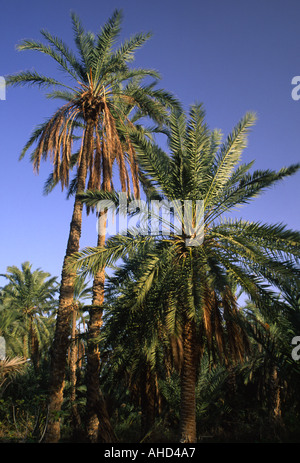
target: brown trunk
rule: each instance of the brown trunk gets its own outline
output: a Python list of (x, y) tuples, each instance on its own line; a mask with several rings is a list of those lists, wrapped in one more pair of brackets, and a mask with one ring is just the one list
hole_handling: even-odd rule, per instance
[[(55, 335), (52, 348), (52, 351), (49, 392), (49, 420), (45, 436), (45, 442), (52, 443), (58, 442), (60, 438), (60, 421), (59, 414), (62, 405), (65, 376), (66, 359), (70, 333), (70, 322), (74, 291), (74, 284), (76, 273), (69, 271), (67, 267), (68, 259), (73, 253), (78, 252), (81, 233), (82, 215), (83, 204), (80, 199), (76, 196), (74, 204), (72, 219), (70, 225), (70, 229), (68, 242), (62, 270), (60, 293)], [(77, 183), (77, 192), (84, 191), (87, 173), (87, 157), (89, 148), (90, 140), (93, 136), (93, 123), (89, 123), (85, 131), (83, 148), (80, 165), (79, 164)]]
[(154, 426), (157, 408), (157, 391), (155, 378), (154, 374), (151, 370), (150, 364), (146, 363), (142, 373), (141, 384), (141, 389), (140, 393), (141, 399), (141, 412), (142, 410), (141, 423), (142, 433), (144, 437), (151, 429)]
[(38, 374), (39, 364), (40, 355), (39, 354), (39, 345), (37, 336), (34, 329), (33, 323), (33, 319), (34, 318), (30, 317), (30, 333), (29, 338), (30, 336), (30, 342), (31, 346), (30, 351), (31, 358), (33, 365), (35, 373), (36, 374)]
[(73, 306), (72, 329), (71, 339), (69, 367), (70, 369), (70, 380), (71, 390), (70, 394), (71, 412), (72, 427), (74, 436), (78, 436), (80, 428), (81, 421), (76, 402), (76, 393), (77, 373), (76, 375), (77, 366), (78, 350), (76, 340), (76, 329), (77, 311), (77, 307), (75, 303)]
[[(89, 442), (94, 443), (98, 442), (107, 443), (116, 442), (116, 437), (110, 423), (110, 421), (105, 402), (100, 389), (100, 354), (98, 346), (98, 339), (102, 323), (102, 319), (104, 295), (105, 271), (103, 267), (95, 276), (93, 284), (93, 295), (92, 306), (90, 310), (88, 336), (87, 365), (87, 396), (86, 419), (86, 431)], [(99, 231), (97, 246), (102, 248), (105, 244), (105, 233), (106, 225), (103, 221), (103, 226)]]
[(196, 388), (196, 361), (194, 340), (195, 336), (195, 324), (194, 320), (186, 320), (183, 332), (183, 363), (181, 379), (181, 408), (180, 431), (181, 435), (180, 442), (185, 443), (196, 443), (196, 398), (195, 394)]
[(281, 418), (281, 390), (279, 380), (278, 372), (276, 366), (274, 366), (274, 368), (271, 380), (271, 404), (272, 402), (271, 409), (271, 414), (275, 422), (280, 422)]

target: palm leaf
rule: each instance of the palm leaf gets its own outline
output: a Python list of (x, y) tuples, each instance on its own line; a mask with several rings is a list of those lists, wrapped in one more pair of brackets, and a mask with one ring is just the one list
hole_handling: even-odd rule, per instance
[(213, 178), (211, 183), (205, 196), (205, 203), (208, 207), (210, 203), (224, 186), (227, 182), (236, 166), (240, 160), (242, 152), (247, 145), (247, 137), (249, 130), (253, 125), (256, 119), (255, 115), (252, 113), (247, 113), (245, 116), (234, 129), (232, 133), (227, 138), (226, 142), (223, 143), (221, 147), (212, 170)]
[(37, 85), (40, 87), (48, 87), (51, 85), (56, 86), (62, 86), (66, 88), (70, 89), (70, 87), (60, 82), (53, 78), (45, 76), (40, 74), (35, 71), (24, 71), (14, 75), (6, 76), (6, 84), (9, 85), (21, 86), (26, 85)]
[(113, 265), (116, 261), (124, 256), (124, 255), (133, 253), (137, 249), (141, 249), (146, 246), (147, 246), (148, 242), (153, 240), (153, 238), (148, 236), (142, 236), (136, 235), (132, 237), (130, 236), (117, 235), (110, 238), (107, 242), (105, 247), (87, 247), (81, 251), (73, 254), (68, 261), (68, 268), (73, 271), (77, 270), (83, 275), (95, 275), (102, 267)]
[[(35, 50), (50, 56), (52, 58), (69, 74), (76, 80), (78, 79), (77, 73), (73, 69), (69, 67), (68, 62), (60, 52), (57, 52), (52, 48), (40, 42), (28, 39), (26, 39), (18, 46), (18, 50), (22, 51), (23, 50)], [(42, 34), (49, 37), (49, 35), (44, 31)]]
[(281, 169), (277, 172), (269, 169), (264, 171), (260, 170), (255, 171), (251, 174), (247, 172), (253, 163), (244, 164), (237, 169), (225, 184), (223, 189), (211, 204), (211, 209), (207, 213), (207, 220), (212, 221), (225, 212), (237, 206), (249, 203), (249, 201), (260, 195), (263, 191), (289, 176), (295, 174), (300, 168), (300, 164), (295, 164)]
[(86, 84), (88, 81), (89, 72), (93, 67), (93, 56), (94, 42), (94, 38), (93, 34), (85, 32), (80, 20), (76, 14), (73, 11), (71, 14), (71, 18), (73, 26), (74, 36), (74, 40), (80, 55), (82, 63), (81, 64), (85, 70), (85, 74), (83, 80)]

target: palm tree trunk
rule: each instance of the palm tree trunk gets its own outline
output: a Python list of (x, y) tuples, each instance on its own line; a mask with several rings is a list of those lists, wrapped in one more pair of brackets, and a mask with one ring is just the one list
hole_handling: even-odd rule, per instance
[(70, 395), (71, 411), (71, 415), (73, 434), (74, 437), (78, 437), (81, 424), (81, 420), (80, 416), (76, 402), (76, 389), (77, 377), (76, 373), (77, 367), (78, 349), (76, 341), (76, 324), (77, 316), (78, 312), (76, 304), (73, 304), (72, 329), (71, 340), (69, 365), (70, 371), (70, 380), (71, 390)]
[(141, 420), (141, 427), (142, 435), (145, 436), (151, 429), (154, 426), (157, 408), (157, 394), (156, 383), (154, 373), (151, 368), (148, 362), (146, 362), (142, 372), (141, 373), (141, 389), (140, 393), (141, 399), (141, 409), (142, 413)]
[(29, 335), (30, 339), (30, 346), (31, 344), (30, 350), (31, 354), (30, 354), (36, 376), (38, 374), (39, 366), (39, 357), (40, 359), (39, 350), (39, 345), (37, 336), (34, 330), (32, 317), (31, 316), (30, 325), (30, 331)]
[(181, 379), (181, 408), (180, 431), (181, 435), (180, 442), (185, 443), (196, 443), (196, 393), (195, 395), (196, 387), (196, 362), (194, 338), (195, 336), (195, 323), (193, 319), (190, 319), (185, 321), (183, 332), (183, 363)]
[[(49, 420), (45, 436), (45, 442), (52, 443), (58, 442), (60, 438), (60, 419), (58, 416), (62, 405), (67, 351), (69, 342), (71, 314), (74, 291), (74, 284), (76, 273), (69, 271), (67, 267), (68, 259), (73, 253), (78, 252), (81, 232), (83, 203), (76, 195), (71, 223), (67, 247), (62, 270), (58, 313), (57, 315), (55, 336), (53, 340), (49, 390)], [(84, 191), (87, 173), (87, 155), (93, 134), (93, 123), (88, 123), (85, 131), (83, 149), (77, 177), (77, 192)]]
[[(92, 306), (90, 310), (88, 336), (87, 365), (87, 395), (86, 418), (86, 430), (88, 441), (92, 443), (100, 442), (105, 443), (116, 442), (116, 437), (112, 428), (107, 410), (105, 401), (101, 392), (100, 385), (100, 354), (98, 346), (98, 339), (102, 323), (103, 306), (104, 296), (105, 270), (103, 267), (95, 276), (93, 284), (93, 295)], [(103, 219), (101, 229), (99, 230), (97, 246), (102, 248), (105, 244), (106, 221)]]

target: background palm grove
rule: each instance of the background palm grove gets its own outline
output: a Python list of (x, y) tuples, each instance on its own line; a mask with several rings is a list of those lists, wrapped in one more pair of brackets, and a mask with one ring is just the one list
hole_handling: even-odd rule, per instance
[[(6, 100), (0, 101), (4, 117), (1, 125), (3, 189), (0, 313), (1, 358), (0, 363), (0, 442), (86, 442), (93, 443), (300, 442), (300, 360), (299, 223), (297, 205), (299, 171), (299, 107), (290, 82), (299, 72), (300, 33), (295, 14), (300, 9), (296, 1), (276, 2), (246, 2), (237, 1), (187, 2), (185, 8), (175, 2), (131, 2), (116, 2), (115, 9), (92, 2), (46, 2), (45, 12), (37, 1), (19, 2), (20, 13), (16, 19), (10, 5), (4, 6), (3, 29), (8, 52), (4, 52)], [(149, 204), (171, 201), (181, 222), (153, 234), (154, 216), (145, 217), (146, 234), (132, 212), (121, 208), (119, 192), (125, 193), (129, 204), (140, 199)], [(124, 213), (132, 225), (125, 234), (111, 233), (105, 210), (96, 210), (100, 200), (116, 209), (116, 223)], [(200, 222), (197, 213), (197, 200), (204, 205)], [(203, 232), (196, 246), (191, 243)], [(21, 12), (28, 20), (25, 27)], [(189, 213), (190, 224), (183, 219)]]

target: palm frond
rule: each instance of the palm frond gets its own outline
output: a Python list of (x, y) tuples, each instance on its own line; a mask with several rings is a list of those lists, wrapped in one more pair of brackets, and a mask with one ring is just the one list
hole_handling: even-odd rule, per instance
[(110, 54), (112, 46), (115, 42), (116, 38), (120, 35), (121, 29), (121, 25), (123, 18), (123, 14), (122, 10), (116, 9), (112, 15), (101, 29), (101, 33), (97, 35), (96, 50), (98, 57), (104, 56), (109, 52)]
[(107, 240), (105, 247), (87, 247), (81, 251), (75, 253), (69, 258), (67, 267), (71, 270), (76, 271), (83, 275), (95, 275), (102, 267), (113, 265), (116, 261), (124, 256), (124, 255), (133, 253), (137, 249), (141, 249), (148, 244), (148, 242), (153, 240), (153, 238), (148, 236), (135, 235), (135, 236), (116, 235)]
[(55, 86), (61, 86), (70, 89), (72, 88), (60, 82), (53, 78), (45, 76), (34, 71), (24, 71), (17, 74), (13, 75), (6, 76), (6, 83), (9, 87), (9, 85), (19, 86), (28, 85), (37, 85), (40, 87), (48, 87), (52, 85)]
[(192, 192), (191, 198), (198, 199), (202, 198), (203, 191), (208, 181), (211, 181), (211, 169), (214, 158), (212, 155), (212, 136), (205, 122), (205, 112), (202, 105), (193, 105), (190, 110), (186, 130), (186, 162), (189, 164), (187, 170), (189, 174), (186, 180), (187, 187), (187, 191)]
[[(23, 50), (31, 50), (38, 51), (47, 55), (54, 59), (61, 67), (64, 70), (76, 80), (79, 78), (72, 68), (70, 68), (67, 61), (62, 54), (56, 51), (48, 45), (48, 46), (40, 42), (28, 39), (24, 39), (20, 45), (18, 45), (18, 50), (22, 51)], [(47, 36), (46, 31), (42, 35)]]
[(0, 360), (0, 378), (3, 379), (3, 376), (14, 374), (20, 372), (20, 371), (24, 366), (24, 365), (27, 361), (27, 359), (21, 357), (17, 357), (11, 358), (7, 357), (3, 360)]
[(85, 69), (85, 74), (82, 82), (88, 83), (88, 74), (90, 70), (93, 66), (93, 51), (95, 43), (93, 34), (85, 32), (85, 31), (78, 16), (72, 11), (71, 17), (73, 28), (74, 36), (74, 40), (80, 55), (81, 59), (81, 64)]
[(64, 57), (74, 71), (77, 76), (81, 79), (85, 78), (84, 68), (82, 66), (78, 61), (75, 55), (63, 41), (59, 38), (54, 36), (47, 31), (43, 29), (41, 33), (52, 46)]
[(227, 138), (226, 142), (224, 142), (220, 148), (215, 164), (212, 171), (213, 177), (212, 181), (205, 196), (205, 204), (208, 206), (213, 199), (224, 186), (232, 174), (234, 169), (240, 160), (242, 152), (247, 147), (247, 137), (249, 130), (257, 120), (253, 113), (247, 113)]
[(207, 221), (212, 221), (225, 212), (237, 206), (249, 203), (249, 201), (257, 197), (267, 189), (273, 186), (278, 182), (298, 172), (300, 168), (300, 164), (294, 164), (288, 167), (283, 167), (278, 171), (274, 171), (269, 169), (265, 170), (256, 170), (251, 174), (247, 172), (254, 162), (248, 164), (239, 166), (224, 186), (223, 190), (216, 196), (215, 200), (211, 202), (211, 206), (210, 211), (207, 211)]
[(130, 137), (136, 152), (137, 159), (143, 172), (151, 177), (150, 178), (155, 185), (159, 185), (166, 195), (171, 195), (172, 190), (170, 183), (170, 178), (169, 174), (170, 170), (170, 159), (159, 146), (147, 140), (136, 131), (130, 131)]

